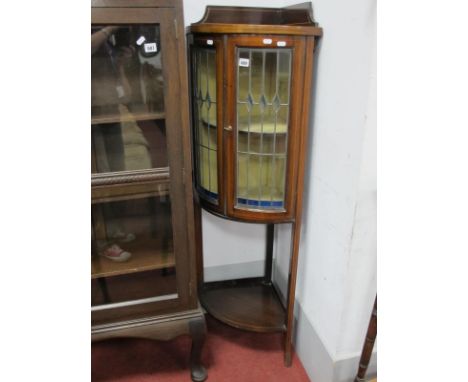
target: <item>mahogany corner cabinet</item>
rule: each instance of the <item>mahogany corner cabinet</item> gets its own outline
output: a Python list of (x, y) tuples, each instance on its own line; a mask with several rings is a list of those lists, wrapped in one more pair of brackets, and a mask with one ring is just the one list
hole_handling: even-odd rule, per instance
[[(313, 20), (311, 2), (279, 9), (268, 8), (208, 6), (202, 20), (188, 27), (188, 35), (191, 81), (192, 150), (194, 162), (194, 186), (197, 195), (196, 214), (198, 245), (198, 271), (200, 302), (210, 314), (221, 321), (238, 328), (260, 332), (285, 332), (285, 365), (291, 365), (293, 317), (303, 194), (304, 170), (306, 160), (308, 127), (309, 123), (314, 53), (316, 43), (322, 31)], [(203, 282), (203, 266), (201, 212), (200, 207), (219, 217), (243, 222), (266, 223), (266, 249), (265, 272), (262, 277), (210, 282)], [(276, 223), (292, 223), (291, 249), (286, 301), (281, 300), (272, 279), (272, 266), (274, 229)]]

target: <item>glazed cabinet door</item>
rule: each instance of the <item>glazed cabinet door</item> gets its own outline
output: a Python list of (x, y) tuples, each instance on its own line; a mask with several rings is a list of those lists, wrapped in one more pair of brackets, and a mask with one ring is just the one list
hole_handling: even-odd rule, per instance
[(224, 214), (224, 204), (223, 159), (223, 57), (223, 41), (219, 36), (210, 36), (198, 37), (194, 39), (190, 35), (190, 49), (189, 53), (191, 70), (191, 88), (193, 135), (193, 156), (195, 180), (195, 186), (198, 194), (205, 202), (210, 203), (212, 209)]
[(227, 49), (227, 98), (226, 155), (227, 211), (230, 216), (240, 219), (267, 221), (284, 220), (292, 217), (294, 198), (290, 191), (297, 188), (286, 186), (297, 183), (297, 169), (300, 128), (301, 80), (304, 65), (303, 58), (304, 41), (302, 37), (284, 36), (234, 36), (228, 38)]
[(91, 280), (93, 325), (107, 324), (117, 320), (132, 319), (192, 307), (196, 297), (192, 296), (189, 262), (190, 250), (188, 243), (186, 197), (184, 190), (181, 118), (178, 108), (179, 88), (179, 59), (175, 42), (174, 13), (171, 8), (106, 8), (92, 8), (91, 43), (91, 63), (92, 69), (91, 90), (92, 222)]

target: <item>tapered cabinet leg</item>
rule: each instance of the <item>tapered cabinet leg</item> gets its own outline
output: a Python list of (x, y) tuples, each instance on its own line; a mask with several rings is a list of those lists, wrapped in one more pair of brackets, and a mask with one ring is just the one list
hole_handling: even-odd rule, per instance
[[(286, 343), (285, 347), (284, 360), (284, 364), (286, 367), (290, 367), (292, 364), (292, 345), (290, 341), (288, 342), (290, 343)], [(288, 341), (287, 339), (286, 341)]]
[(204, 316), (191, 319), (189, 323), (189, 328), (192, 339), (191, 360), (191, 376), (193, 381), (198, 382), (204, 381), (207, 377), (207, 373), (206, 370), (201, 363), (201, 355), (203, 346), (205, 341), (206, 333), (206, 325), (205, 321)]
[(290, 367), (292, 363), (292, 338), (294, 319), (294, 308), (295, 296), (296, 282), (298, 258), (301, 225), (300, 224), (300, 215), (292, 227), (291, 254), (288, 284), (287, 313), (286, 311), (286, 332), (285, 339), (284, 362), (285, 366)]
[(284, 353), (284, 365), (289, 368), (292, 364), (292, 322), (290, 326), (288, 322), (285, 336)]

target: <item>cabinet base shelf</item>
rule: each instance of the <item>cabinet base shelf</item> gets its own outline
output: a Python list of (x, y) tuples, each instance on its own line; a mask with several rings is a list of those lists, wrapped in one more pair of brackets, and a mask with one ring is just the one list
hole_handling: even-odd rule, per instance
[(236, 328), (257, 332), (282, 332), (286, 330), (285, 321), (286, 318), (285, 311), (275, 290), (271, 284), (264, 283), (262, 278), (254, 279), (246, 279), (207, 283), (202, 286), (200, 293), (200, 301), (207, 312), (220, 321)]

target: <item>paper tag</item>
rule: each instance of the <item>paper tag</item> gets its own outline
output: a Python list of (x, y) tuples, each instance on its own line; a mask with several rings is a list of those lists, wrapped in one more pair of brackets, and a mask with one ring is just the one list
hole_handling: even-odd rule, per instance
[(266, 45), (272, 44), (272, 39), (263, 39), (263, 44), (268, 44)]
[(144, 36), (140, 36), (136, 42), (137, 45), (140, 46), (146, 41), (146, 38)]
[(249, 67), (250, 63), (250, 60), (245, 58), (239, 58), (239, 66), (244, 67)]
[(286, 42), (284, 41), (278, 41), (277, 44), (277, 46), (282, 47), (286, 46)]
[(207, 45), (213, 45), (214, 44), (213, 40), (207, 40)]
[(145, 53), (152, 53), (157, 52), (157, 46), (156, 42), (152, 42), (154, 43), (145, 43), (144, 45), (144, 49)]
[(118, 97), (119, 98), (123, 98), (125, 94), (125, 92), (123, 86), (119, 85), (117, 85), (116, 88), (117, 93)]

